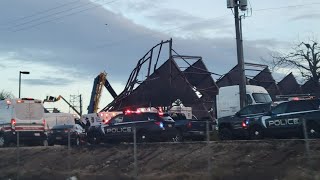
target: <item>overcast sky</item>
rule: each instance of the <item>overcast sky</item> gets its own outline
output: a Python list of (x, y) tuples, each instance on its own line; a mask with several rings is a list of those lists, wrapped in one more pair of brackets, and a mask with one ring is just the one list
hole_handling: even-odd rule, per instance
[[(219, 74), (225, 74), (237, 63), (236, 54), (234, 22), (232, 11), (226, 8), (225, 0), (220, 1), (204, 0), (195, 1), (191, 0), (82, 0), (52, 0), (48, 1), (38, 0), (1, 0), (0, 5), (0, 75), (1, 89), (13, 92), (18, 97), (18, 83), (19, 71), (31, 71), (30, 75), (22, 75), (22, 96), (43, 99), (48, 95), (62, 95), (67, 99), (72, 95), (83, 94), (85, 112), (90, 96), (93, 82), (93, 78), (101, 72), (106, 71), (110, 82), (117, 92), (121, 91), (137, 61), (153, 46), (162, 40), (173, 38), (173, 47), (179, 54), (202, 56), (209, 70)], [(243, 19), (244, 56), (246, 62), (261, 62), (261, 58), (270, 59), (270, 53), (286, 52), (297, 42), (313, 37), (318, 38), (318, 34), (320, 14), (318, 11), (320, 4), (317, 0), (273, 0), (267, 1), (251, 0), (252, 15)], [(105, 89), (102, 98), (101, 108), (111, 101), (111, 97)], [(276, 74), (276, 80), (281, 80), (289, 71), (285, 70)], [(56, 106), (68, 112), (68, 110), (62, 101), (49, 106)]]

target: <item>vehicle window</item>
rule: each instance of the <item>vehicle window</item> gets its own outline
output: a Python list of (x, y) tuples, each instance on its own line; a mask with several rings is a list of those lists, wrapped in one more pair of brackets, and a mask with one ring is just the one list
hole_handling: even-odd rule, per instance
[(287, 112), (296, 112), (301, 111), (316, 110), (317, 108), (314, 102), (312, 101), (292, 101), (289, 103), (289, 107)]
[(268, 95), (270, 94), (260, 93), (253, 93), (252, 95), (256, 103), (268, 103), (272, 102), (272, 100), (270, 96)]
[(123, 121), (123, 115), (121, 114), (122, 115), (115, 116), (110, 122), (113, 124), (118, 123), (122, 123)]
[(251, 105), (247, 106), (240, 111), (239, 112), (240, 115), (244, 115), (255, 114), (267, 112), (267, 111), (271, 109), (269, 107), (268, 109), (268, 104), (257, 104), (255, 105)]
[(133, 113), (135, 114), (128, 114), (124, 116), (124, 122), (126, 122), (139, 121), (143, 120), (143, 118), (141, 114), (137, 114)]
[(278, 105), (272, 109), (272, 113), (277, 114), (285, 113), (286, 112), (288, 103), (282, 103)]
[(66, 129), (73, 128), (73, 125), (57, 125), (52, 128), (53, 129)]
[(253, 103), (253, 101), (250, 95), (248, 94), (246, 94), (246, 104), (249, 105)]
[(144, 115), (144, 119), (147, 120), (156, 120), (157, 121), (162, 120), (157, 113), (144, 113), (146, 114), (142, 114)]
[(260, 105), (256, 105), (254, 111), (254, 113), (264, 113), (269, 111), (271, 107), (271, 104), (258, 104)]
[(244, 115), (251, 114), (252, 109), (251, 111), (252, 107), (252, 106), (247, 106), (245, 107), (241, 110), (239, 112), (240, 115)]

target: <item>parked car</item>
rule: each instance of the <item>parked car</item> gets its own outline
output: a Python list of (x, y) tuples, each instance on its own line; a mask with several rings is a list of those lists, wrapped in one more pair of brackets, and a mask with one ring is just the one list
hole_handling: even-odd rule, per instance
[[(54, 144), (64, 145), (68, 145), (68, 138), (70, 137), (70, 141), (71, 145), (79, 146), (83, 144), (86, 140), (86, 134), (84, 129), (78, 124), (73, 124), (75, 125), (59, 125), (53, 126), (48, 135), (48, 145), (51, 146), (56, 145)], [(70, 136), (69, 135), (70, 132)]]
[(228, 116), (224, 117), (218, 119), (218, 124), (217, 126), (219, 139), (224, 140), (228, 140), (242, 138), (247, 139), (251, 137), (249, 136), (252, 136), (248, 130), (248, 128), (244, 128), (247, 126), (246, 121), (249, 118), (256, 118), (262, 116), (271, 109), (271, 103), (266, 103), (262, 104), (257, 104), (249, 105), (243, 108), (232, 116)]
[(136, 137), (138, 142), (163, 141), (173, 140), (177, 137), (177, 132), (174, 126), (174, 121), (167, 120), (163, 119), (159, 113), (152, 112), (128, 111), (124, 113), (116, 116), (109, 120), (106, 124), (95, 126), (90, 126), (88, 133), (88, 138), (90, 143), (99, 143), (102, 141), (107, 143), (110, 142), (128, 142), (133, 141), (133, 131), (136, 127)]

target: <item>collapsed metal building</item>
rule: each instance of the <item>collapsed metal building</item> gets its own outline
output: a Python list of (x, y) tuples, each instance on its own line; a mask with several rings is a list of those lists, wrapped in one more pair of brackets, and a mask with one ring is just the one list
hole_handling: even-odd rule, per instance
[(278, 86), (282, 95), (301, 94), (303, 93), (301, 87), (298, 83), (296, 79), (292, 73), (290, 73), (282, 79), (278, 84)]
[(268, 67), (266, 66), (262, 71), (250, 80), (250, 84), (253, 85), (261, 86), (265, 88), (268, 92), (273, 100), (277, 99), (276, 98), (276, 95), (280, 95), (281, 93), (279, 88), (270, 71)]
[[(188, 107), (192, 107), (192, 111), (195, 116), (199, 118), (211, 118), (215, 117), (214, 110), (215, 99), (218, 92), (218, 88), (211, 75), (200, 56), (179, 55), (172, 47), (172, 38), (171, 40), (163, 41), (151, 48), (138, 62), (136, 66), (131, 73), (124, 89), (112, 102), (105, 107), (102, 111), (114, 111), (125, 110), (126, 108), (145, 107), (153, 106), (154, 107), (171, 107), (173, 102), (174, 102), (178, 99), (182, 101), (183, 105)], [(160, 64), (162, 58), (166, 59), (164, 63)], [(169, 50), (164, 53), (163, 52), (167, 46)]]
[[(268, 92), (272, 98), (273, 99), (275, 99), (275, 96), (280, 94), (281, 93), (278, 87), (276, 82), (272, 76), (272, 75), (268, 67), (268, 66), (260, 64), (249, 63), (245, 63), (246, 84), (249, 85), (255, 85), (264, 87)], [(239, 67), (237, 64), (236, 66), (232, 68), (229, 72), (216, 81), (218, 82), (217, 83), (218, 87), (230, 86), (235, 85), (239, 85), (240, 81), (240, 74)], [(259, 73), (253, 76), (248, 73), (249, 72), (257, 72)], [(259, 69), (264, 68), (261, 70)]]

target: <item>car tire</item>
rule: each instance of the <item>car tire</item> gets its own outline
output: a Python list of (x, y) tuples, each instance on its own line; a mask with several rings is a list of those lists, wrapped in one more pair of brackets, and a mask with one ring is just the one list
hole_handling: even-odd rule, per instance
[(54, 142), (52, 142), (48, 141), (48, 146), (54, 146)]
[(5, 137), (2, 135), (0, 135), (0, 147), (5, 147), (7, 143), (6, 142)]
[(101, 143), (101, 141), (99, 137), (95, 135), (88, 137), (88, 142), (92, 145), (97, 145)]
[(307, 128), (308, 138), (314, 139), (315, 138), (319, 138), (320, 130), (320, 129), (319, 125), (313, 122), (307, 124)]
[(173, 139), (173, 142), (183, 142), (184, 140), (182, 131), (178, 129), (176, 135)]
[(257, 126), (252, 126), (254, 127), (250, 128), (249, 133), (249, 138), (252, 140), (258, 140), (263, 139), (263, 131), (261, 127)]
[(147, 132), (143, 131), (139, 132), (138, 132), (136, 136), (136, 139), (138, 143), (144, 143), (149, 142), (149, 137)]
[(221, 128), (218, 133), (219, 139), (222, 140), (231, 140), (233, 139), (233, 135), (231, 129), (224, 127), (225, 128)]

